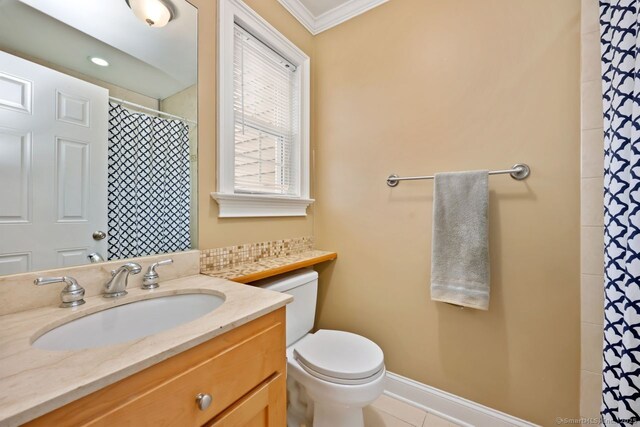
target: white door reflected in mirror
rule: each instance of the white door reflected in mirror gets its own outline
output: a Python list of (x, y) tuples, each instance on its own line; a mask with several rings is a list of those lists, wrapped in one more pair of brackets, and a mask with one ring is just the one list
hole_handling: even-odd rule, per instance
[(94, 230), (107, 230), (107, 162), (108, 90), (1, 51), (2, 71), (0, 76), (0, 201), (0, 275), (86, 264), (89, 253), (106, 253), (108, 238), (94, 240)]

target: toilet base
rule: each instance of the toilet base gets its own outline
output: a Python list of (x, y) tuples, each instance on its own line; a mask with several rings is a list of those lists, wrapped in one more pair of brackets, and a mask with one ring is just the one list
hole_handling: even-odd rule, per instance
[(364, 427), (363, 411), (361, 407), (350, 407), (341, 405), (327, 404), (319, 404), (318, 402), (314, 402), (314, 410), (313, 427)]
[(303, 385), (296, 381), (289, 375), (287, 375), (287, 427), (311, 427), (313, 420), (314, 406)]
[(288, 401), (287, 408), (287, 427), (364, 427), (363, 413), (362, 407), (356, 406), (350, 406), (333, 403), (319, 403), (312, 400), (303, 386), (288, 375), (287, 380)]

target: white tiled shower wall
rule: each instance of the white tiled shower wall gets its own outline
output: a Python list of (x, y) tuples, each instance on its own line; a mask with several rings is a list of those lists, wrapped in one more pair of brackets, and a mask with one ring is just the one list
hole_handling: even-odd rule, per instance
[(603, 254), (603, 169), (604, 161), (599, 32), (599, 11), (598, 0), (582, 0), (581, 49), (581, 220), (581, 368), (580, 415), (584, 418), (598, 417), (600, 408), (602, 364), (603, 306), (603, 267), (604, 263)]

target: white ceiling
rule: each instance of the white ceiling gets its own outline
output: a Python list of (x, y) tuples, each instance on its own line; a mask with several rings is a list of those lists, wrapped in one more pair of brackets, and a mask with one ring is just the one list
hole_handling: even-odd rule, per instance
[(308, 29), (314, 35), (340, 24), (388, 1), (389, 0), (278, 0), (282, 5)]
[(312, 14), (317, 17), (330, 10), (331, 10), (348, 2), (350, 0), (299, 0), (307, 9)]
[[(172, 0), (178, 12), (176, 18), (163, 28), (150, 28), (136, 18), (123, 0), (75, 0), (53, 1), (31, 0), (0, 0), (0, 48), (21, 52), (157, 99), (163, 99), (196, 83), (197, 77), (197, 10), (184, 0)], [(88, 56), (99, 56), (111, 62), (109, 67), (98, 67), (88, 61)]]

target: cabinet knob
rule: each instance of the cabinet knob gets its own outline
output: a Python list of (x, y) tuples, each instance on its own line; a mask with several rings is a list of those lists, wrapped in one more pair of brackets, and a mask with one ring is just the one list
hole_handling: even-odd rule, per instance
[(206, 393), (199, 393), (196, 397), (196, 402), (198, 406), (198, 408), (202, 411), (206, 410), (211, 405), (212, 401), (212, 397), (210, 394)]

